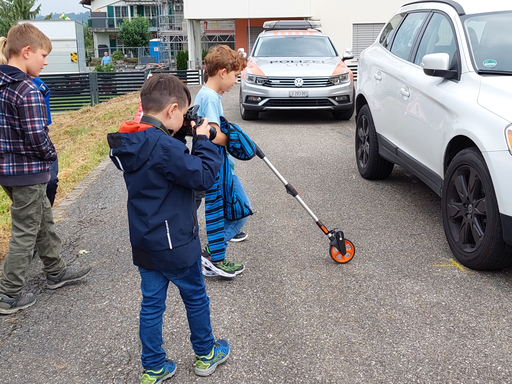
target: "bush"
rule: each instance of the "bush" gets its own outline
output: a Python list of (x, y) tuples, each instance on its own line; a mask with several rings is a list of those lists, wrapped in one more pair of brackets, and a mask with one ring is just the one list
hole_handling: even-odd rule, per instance
[(176, 56), (176, 62), (177, 70), (187, 70), (188, 68), (188, 51), (179, 51)]
[(114, 60), (122, 60), (124, 59), (124, 55), (122, 51), (114, 51), (112, 56)]
[(101, 62), (95, 65), (94, 70), (96, 72), (115, 72), (115, 67), (110, 63), (105, 65), (104, 67)]

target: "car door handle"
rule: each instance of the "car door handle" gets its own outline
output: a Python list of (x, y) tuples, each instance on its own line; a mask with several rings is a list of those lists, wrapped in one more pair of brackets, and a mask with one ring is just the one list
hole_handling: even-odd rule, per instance
[(409, 97), (410, 95), (409, 91), (405, 88), (401, 88), (400, 90), (401, 94), (405, 97)]
[(374, 73), (374, 77), (377, 81), (381, 81), (382, 79), (382, 77), (380, 73), (376, 73), (375, 75)]

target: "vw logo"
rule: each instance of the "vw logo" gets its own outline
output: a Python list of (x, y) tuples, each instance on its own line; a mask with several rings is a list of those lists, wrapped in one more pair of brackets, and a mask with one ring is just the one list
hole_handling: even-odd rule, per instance
[(296, 78), (294, 81), (295, 86), (298, 87), (302, 87), (304, 83), (304, 80), (301, 78)]

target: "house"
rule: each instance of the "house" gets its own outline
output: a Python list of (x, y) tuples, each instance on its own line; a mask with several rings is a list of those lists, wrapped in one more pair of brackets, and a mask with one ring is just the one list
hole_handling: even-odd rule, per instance
[(94, 46), (98, 55), (104, 50), (126, 49), (116, 35), (123, 20), (135, 17), (147, 17), (150, 21), (151, 29), (160, 41), (160, 50), (168, 53), (160, 56), (160, 60), (172, 60), (178, 50), (189, 50), (189, 68), (198, 68), (201, 64), (202, 52), (212, 45), (220, 43), (229, 45), (235, 49), (242, 48), (249, 52), (265, 21), (283, 19), (311, 19), (320, 21), (324, 32), (328, 34), (339, 52), (350, 46), (357, 58), (361, 51), (372, 43), (384, 25), (395, 11), (403, 4), (405, 0), (393, 0), (383, 1), (373, 0), (357, 3), (340, 0), (260, 0), (256, 2), (248, 0), (109, 0), (80, 0), (80, 4), (91, 6), (90, 28), (94, 37)]

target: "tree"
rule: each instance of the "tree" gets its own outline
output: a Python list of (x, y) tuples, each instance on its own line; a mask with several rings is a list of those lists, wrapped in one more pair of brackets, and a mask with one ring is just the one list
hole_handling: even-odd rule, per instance
[(149, 26), (150, 28), (149, 19), (139, 17), (131, 19), (131, 21), (125, 18), (120, 26), (120, 28), (118, 35), (122, 42), (125, 47), (145, 47), (149, 45), (150, 35)]
[(41, 5), (40, 5), (33, 9), (37, 0), (0, 0), (0, 15), (2, 15), (0, 19), (0, 36), (7, 36), (8, 30), (20, 20), (33, 20), (40, 13)]
[(92, 49), (93, 47), (93, 35), (91, 31), (90, 33), (87, 23), (85, 23), (83, 24), (84, 44), (86, 49)]

